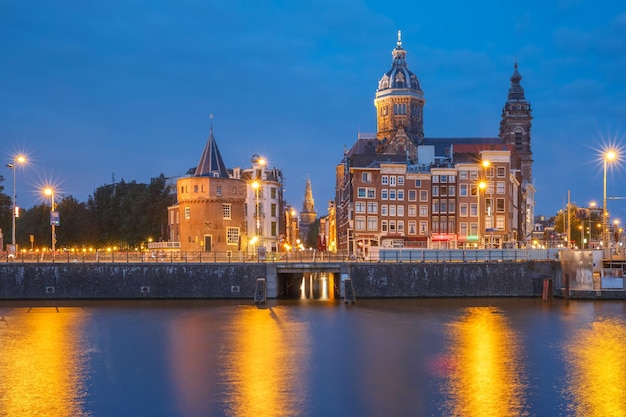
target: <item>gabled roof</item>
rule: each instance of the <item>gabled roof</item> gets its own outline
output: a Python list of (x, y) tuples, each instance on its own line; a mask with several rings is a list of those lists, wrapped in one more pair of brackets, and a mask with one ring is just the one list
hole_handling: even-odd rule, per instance
[(223, 161), (213, 134), (213, 130), (211, 125), (210, 134), (208, 140), (194, 174), (194, 176), (206, 176), (224, 178), (229, 178), (229, 173)]

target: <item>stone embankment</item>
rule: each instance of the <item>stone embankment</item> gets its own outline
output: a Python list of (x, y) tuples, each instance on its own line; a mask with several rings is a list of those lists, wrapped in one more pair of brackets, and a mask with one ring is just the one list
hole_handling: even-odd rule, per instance
[(256, 278), (266, 278), (268, 285), (268, 298), (275, 298), (286, 281), (305, 273), (333, 273), (336, 285), (343, 291), (343, 280), (351, 277), (356, 298), (447, 297), (541, 297), (543, 279), (560, 280), (561, 268), (559, 261), (524, 262), (372, 263), (367, 262), (326, 264), (261, 263), (165, 264), (100, 264), (8, 263), (0, 264), (0, 299), (217, 299), (254, 299)]

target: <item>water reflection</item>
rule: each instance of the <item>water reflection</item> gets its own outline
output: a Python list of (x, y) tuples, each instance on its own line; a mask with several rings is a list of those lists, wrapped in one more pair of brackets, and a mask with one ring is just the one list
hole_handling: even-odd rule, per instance
[(303, 275), (300, 287), (300, 299), (304, 300), (307, 299), (312, 299), (327, 300), (335, 298), (335, 293), (334, 274), (330, 273), (308, 273)]
[(600, 319), (591, 323), (588, 327), (579, 329), (567, 344), (566, 351), (569, 364), (568, 382), (569, 396), (571, 400), (569, 415), (592, 417), (626, 416), (626, 319), (612, 317)]
[(74, 308), (35, 308), (28, 310), (20, 310), (18, 314), (6, 314), (0, 326), (0, 345), (2, 349), (0, 356), (0, 416), (41, 416), (45, 417), (86, 416), (91, 415), (84, 411), (85, 383), (85, 356), (88, 349), (80, 343), (87, 315), (83, 310)]
[(499, 309), (490, 307), (473, 307), (464, 310), (464, 315), (457, 321), (450, 324), (449, 329), (450, 344), (449, 349), (448, 381), (445, 388), (447, 400), (444, 406), (446, 416), (496, 416), (501, 417), (527, 415), (524, 411), (524, 386), (522, 373), (520, 349), (516, 336), (509, 326), (505, 317)]
[(302, 405), (306, 403), (307, 381), (306, 375), (309, 367), (310, 339), (308, 324), (289, 315), (289, 311), (278, 307), (263, 309), (257, 309), (253, 307), (240, 307), (236, 311), (228, 330), (230, 337), (226, 342), (223, 359), (225, 386), (229, 387), (226, 393), (226, 407), (229, 415), (241, 417), (255, 417), (268, 416), (272, 417), (306, 415)]

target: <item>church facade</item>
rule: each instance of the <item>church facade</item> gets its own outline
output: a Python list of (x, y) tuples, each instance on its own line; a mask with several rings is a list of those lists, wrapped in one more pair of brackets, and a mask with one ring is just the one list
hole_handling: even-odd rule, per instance
[(516, 63), (511, 77), (508, 96), (501, 115), (499, 136), (483, 138), (430, 138), (425, 136), (423, 125), (425, 98), (418, 78), (409, 68), (399, 31), (398, 41), (392, 52), (392, 67), (379, 79), (374, 102), (376, 108), (377, 130), (375, 134), (360, 134), (351, 148), (345, 150), (343, 158), (336, 168), (336, 192), (334, 206), (337, 250), (366, 257), (381, 247), (456, 248), (487, 248), (525, 246), (532, 231), (534, 212), (534, 189), (532, 185), (531, 108), (525, 97)]

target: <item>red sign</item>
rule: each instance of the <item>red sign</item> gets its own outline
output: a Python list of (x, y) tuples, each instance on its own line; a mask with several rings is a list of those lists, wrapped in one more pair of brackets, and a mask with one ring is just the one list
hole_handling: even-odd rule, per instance
[(436, 233), (432, 234), (431, 239), (433, 241), (446, 241), (453, 240), (457, 237), (456, 236), (455, 234), (441, 233)]

